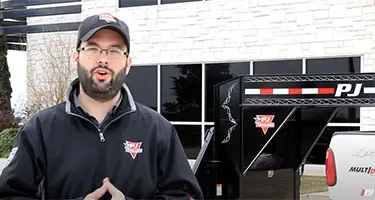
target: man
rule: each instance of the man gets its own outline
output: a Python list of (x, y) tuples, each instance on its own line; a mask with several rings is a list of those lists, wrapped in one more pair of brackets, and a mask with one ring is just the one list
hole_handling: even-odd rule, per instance
[(0, 198), (11, 197), (15, 199), (97, 199), (202, 199), (202, 192), (192, 171), (174, 128), (168, 121), (152, 110), (140, 104), (135, 103), (127, 87), (124, 83), (126, 76), (129, 72), (132, 60), (129, 56), (130, 44), (130, 39), (127, 25), (122, 21), (109, 14), (101, 14), (86, 18), (82, 23), (78, 31), (77, 50), (72, 57), (78, 72), (78, 78), (72, 82), (65, 102), (45, 110), (37, 114), (21, 128), (15, 139), (15, 145), (9, 158), (9, 163), (0, 177)]

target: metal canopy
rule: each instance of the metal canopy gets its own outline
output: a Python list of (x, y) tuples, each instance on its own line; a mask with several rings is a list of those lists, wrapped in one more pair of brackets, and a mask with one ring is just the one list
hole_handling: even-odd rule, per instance
[[(11, 41), (9, 40), (7, 45), (8, 49), (17, 50), (26, 50), (26, 41), (21, 39), (26, 38), (26, 34), (31, 33), (56, 32), (77, 30), (79, 26), (80, 22), (72, 22), (49, 24), (27, 25), (26, 19), (27, 17), (48, 16), (58, 15), (65, 14), (76, 14), (81, 13), (81, 0), (9, 0), (4, 2), (0, 2), (0, 20), (4, 20), (0, 27), (0, 35), (12, 36)], [(79, 4), (71, 5), (56, 6), (56, 4), (67, 3), (73, 3), (76, 2)], [(31, 7), (28, 8), (28, 6), (42, 6), (41, 8)], [(13, 43), (16, 41), (23, 41), (21, 42)]]

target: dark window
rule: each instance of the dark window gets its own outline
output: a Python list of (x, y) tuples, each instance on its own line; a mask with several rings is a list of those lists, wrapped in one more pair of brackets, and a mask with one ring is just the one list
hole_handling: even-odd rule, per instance
[(359, 73), (360, 71), (360, 58), (358, 57), (348, 57), (346, 58), (338, 58), (316, 59), (307, 59), (306, 62), (306, 73), (308, 74), (312, 74), (333, 73)]
[(130, 91), (133, 96), (134, 100), (147, 106), (157, 111), (157, 66), (133, 66), (130, 70), (125, 82), (128, 86)]
[[(326, 73), (324, 74), (353, 73), (360, 73), (360, 57), (346, 57), (342, 58), (338, 58), (316, 59), (306, 59), (306, 70), (307, 74), (319, 74)], [(330, 122), (340, 122), (359, 123), (360, 119), (359, 112), (360, 114), (360, 108), (340, 108), (338, 112), (335, 116)]]
[(331, 122), (342, 123), (359, 123), (360, 121), (360, 108), (354, 107), (356, 108), (352, 107), (354, 108), (339, 108), (339, 109), (336, 114), (331, 121)]
[(359, 131), (360, 127), (327, 127), (310, 153), (307, 158), (307, 164), (311, 163), (312, 164), (325, 164), (325, 155), (333, 134), (338, 131)]
[(203, 1), (201, 0), (161, 0), (161, 4), (176, 3), (188, 2), (197, 1)]
[(240, 63), (226, 63), (210, 64), (206, 64), (206, 72), (205, 70), (206, 76), (205, 101), (206, 103), (205, 118), (206, 121), (211, 121), (211, 123), (214, 119), (213, 109), (214, 105), (213, 99), (214, 99), (213, 95), (214, 85), (226, 80), (233, 78), (238, 75), (246, 74), (250, 74), (250, 63), (248, 62), (242, 62)]
[(279, 75), (298, 74), (302, 74), (302, 60), (285, 60), (281, 61), (270, 61), (254, 62), (253, 65), (253, 74), (256, 75)]
[[(339, 108), (335, 115), (330, 122), (333, 123), (359, 123), (360, 121), (360, 109), (358, 108), (352, 107), (346, 108), (342, 107), (340, 108)], [(319, 119), (319, 116), (322, 116), (321, 109), (309, 109), (303, 117), (304, 120), (310, 120)]]
[(127, 7), (140, 6), (153, 5), (157, 5), (157, 0), (120, 0), (119, 3), (119, 7)]
[(184, 148), (186, 154), (189, 159), (196, 159), (199, 153), (201, 146), (201, 126), (193, 125), (174, 125), (178, 134), (180, 140)]
[(169, 65), (161, 66), (161, 112), (164, 117), (171, 121), (201, 121), (202, 82), (202, 64), (187, 64), (185, 65)]

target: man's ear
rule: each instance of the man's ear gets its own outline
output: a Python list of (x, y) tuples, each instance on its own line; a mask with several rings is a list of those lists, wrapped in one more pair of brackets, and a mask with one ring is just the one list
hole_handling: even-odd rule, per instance
[(126, 73), (127, 76), (129, 72), (131, 67), (132, 62), (132, 58), (130, 57), (128, 57), (127, 60)]
[(77, 51), (73, 51), (72, 54), (72, 58), (71, 56), (72, 60), (72, 61), (74, 68), (77, 68), (78, 64), (79, 54)]

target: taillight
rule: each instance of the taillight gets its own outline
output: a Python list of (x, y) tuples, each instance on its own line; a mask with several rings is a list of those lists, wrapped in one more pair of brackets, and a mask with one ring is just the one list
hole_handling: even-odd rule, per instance
[(334, 155), (333, 150), (330, 148), (327, 149), (325, 168), (326, 166), (326, 182), (328, 186), (332, 186), (336, 185), (337, 180), (336, 171)]

